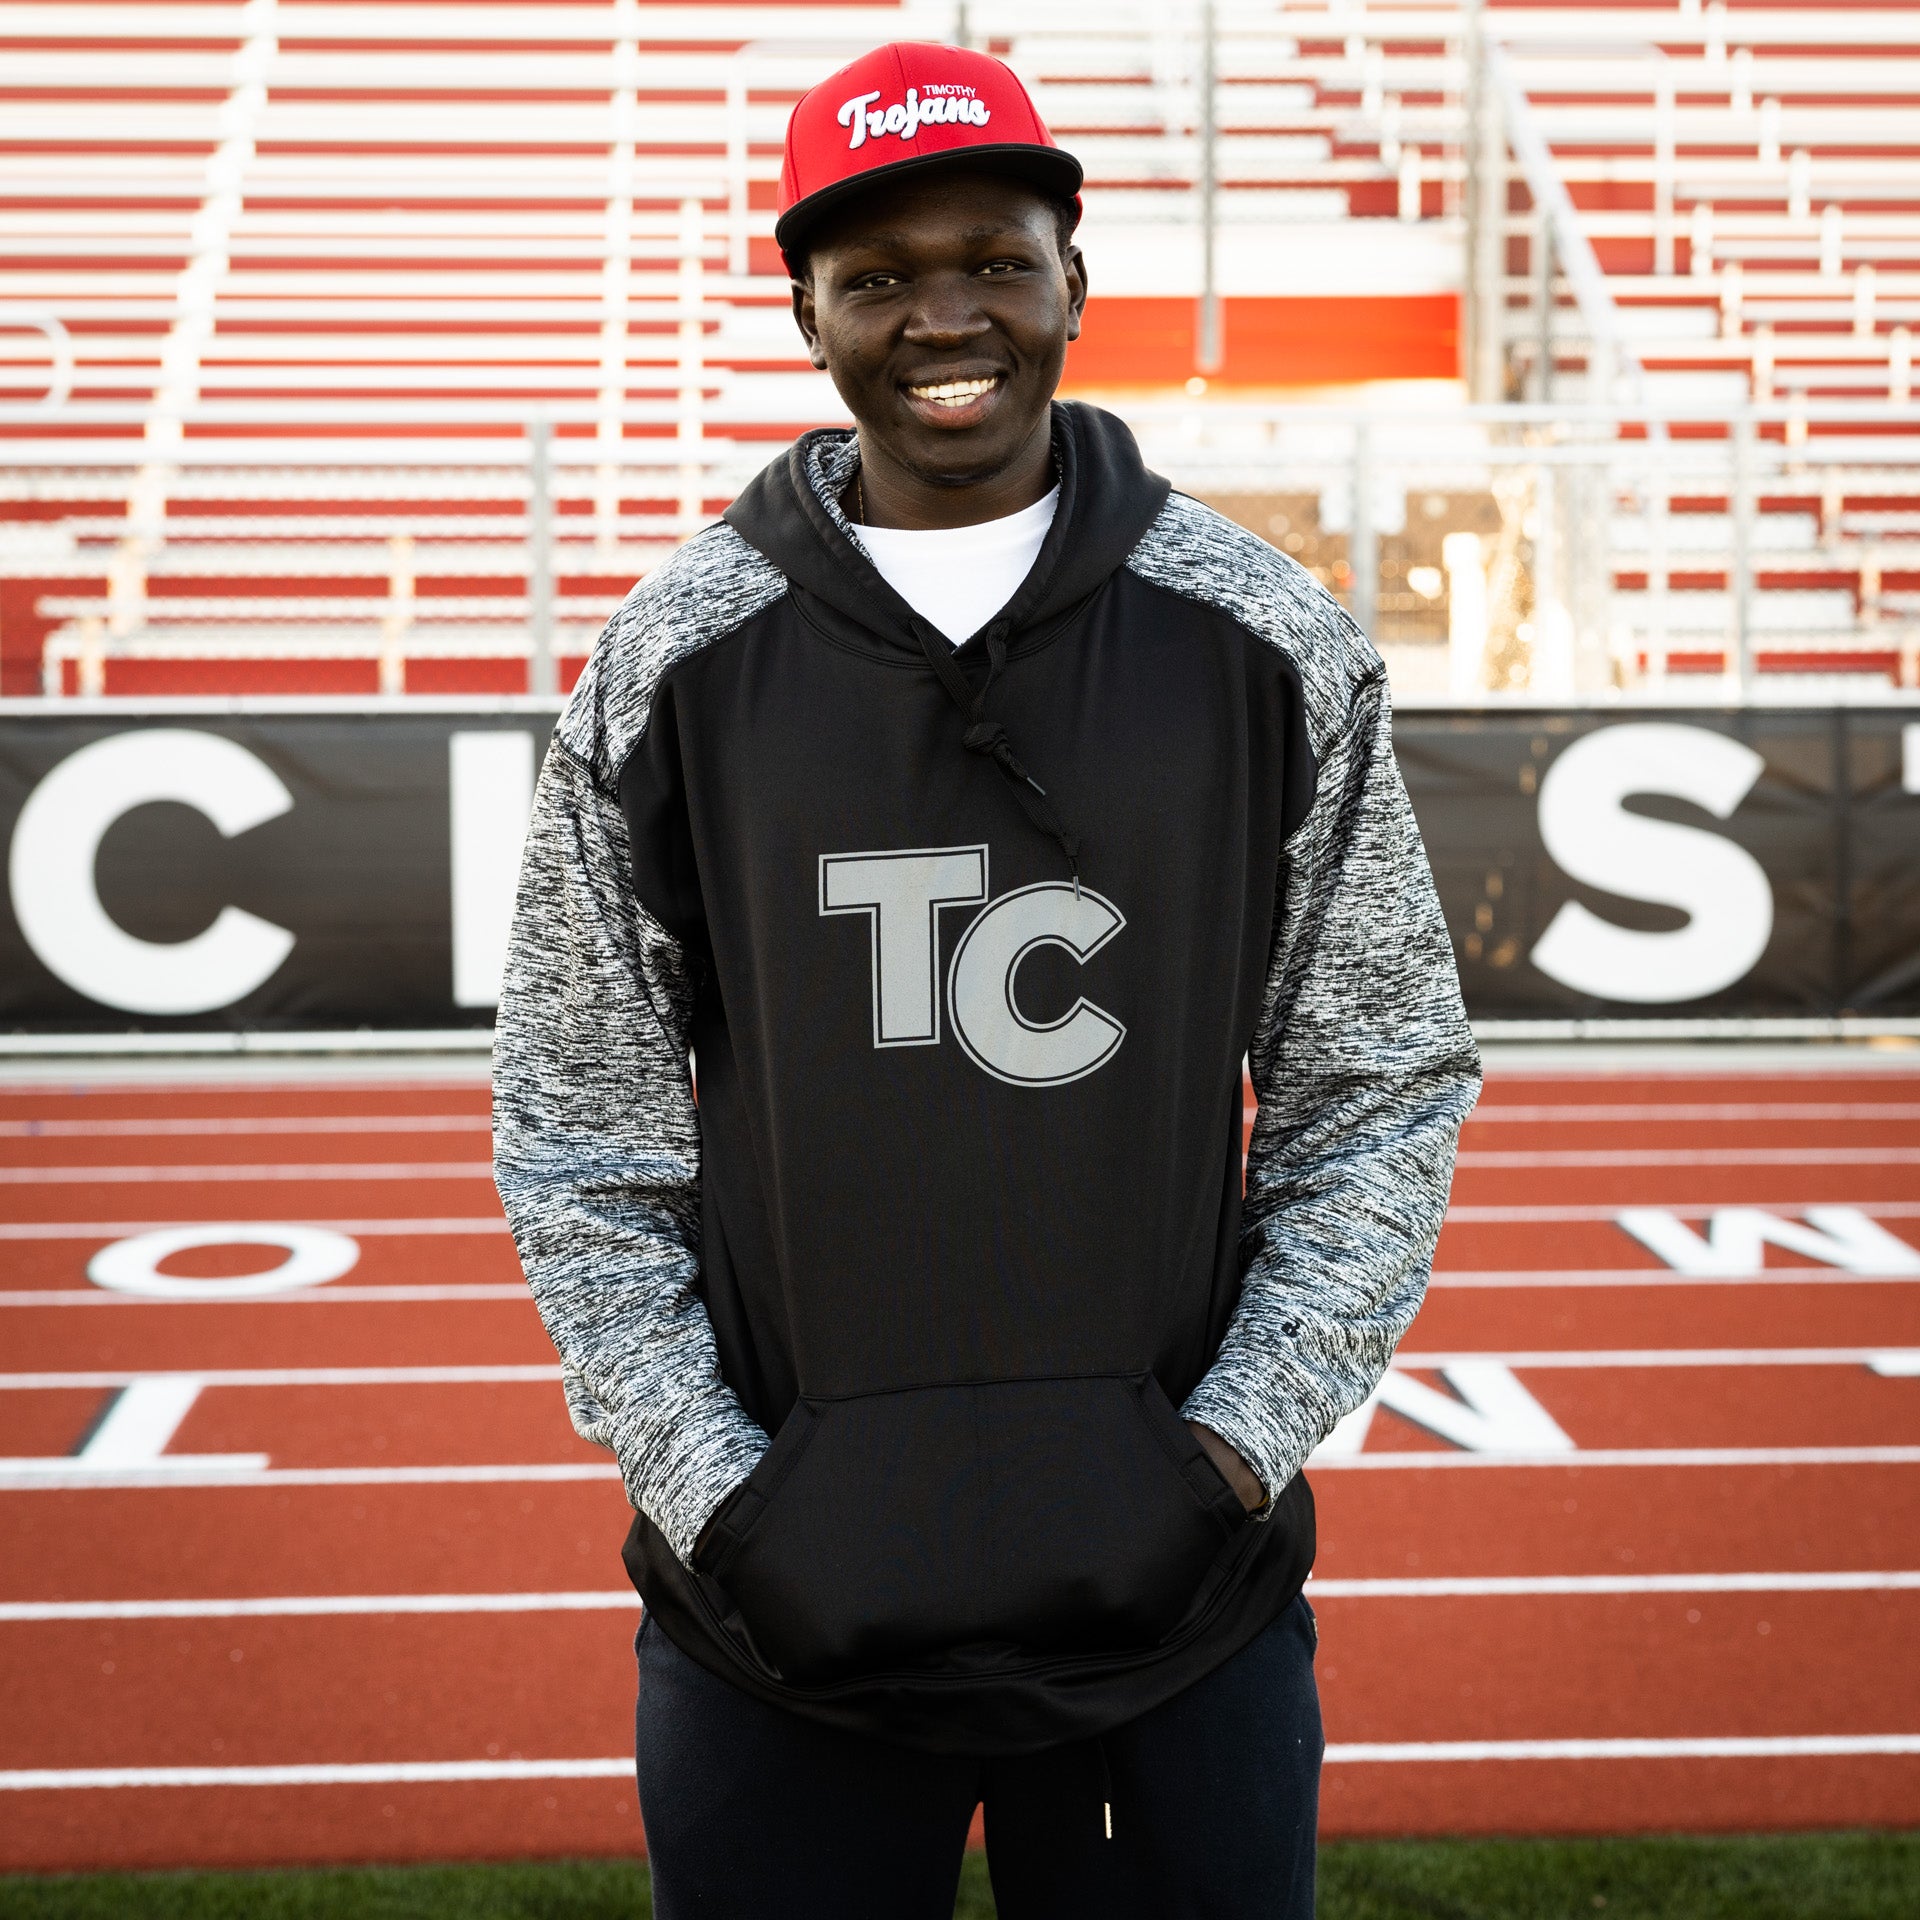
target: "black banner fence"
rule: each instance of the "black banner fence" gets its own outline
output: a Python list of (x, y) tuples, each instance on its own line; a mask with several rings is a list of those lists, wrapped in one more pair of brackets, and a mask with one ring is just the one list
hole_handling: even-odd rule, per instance
[[(0, 1032), (53, 1033), (485, 1029), (493, 1015), (521, 836), (555, 707), (537, 700), (351, 705), (309, 701), (75, 705), (0, 701), (0, 836), (8, 848), (7, 905), (0, 917)], [(1910, 1018), (1920, 1015), (1920, 701), (1844, 706), (1402, 709), (1396, 745), (1437, 876), (1471, 1012), (1480, 1021)]]

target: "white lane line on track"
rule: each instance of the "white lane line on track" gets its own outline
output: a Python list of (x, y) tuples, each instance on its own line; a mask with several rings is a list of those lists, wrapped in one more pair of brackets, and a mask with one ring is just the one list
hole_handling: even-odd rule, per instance
[[(0, 1373), (0, 1391), (56, 1391), (118, 1388), (140, 1380), (177, 1375), (190, 1377), (206, 1388), (526, 1383), (559, 1381), (563, 1374), (559, 1364), (217, 1369), (160, 1368)], [(1891, 1370), (1920, 1365), (1920, 1349), (1888, 1345), (1839, 1348), (1771, 1348), (1488, 1351), (1400, 1350), (1392, 1364), (1398, 1370), (1430, 1370), (1491, 1361), (1515, 1369), (1599, 1369), (1857, 1366), (1885, 1366)]]
[(1494, 1361), (1515, 1369), (1609, 1369), (1838, 1366), (1872, 1366), (1883, 1361), (1904, 1361), (1908, 1356), (1920, 1357), (1920, 1349), (1889, 1346), (1848, 1348), (1602, 1349), (1565, 1349), (1505, 1352), (1461, 1353), (1401, 1348), (1392, 1363), (1398, 1369), (1436, 1369), (1468, 1362)]
[(218, 1137), (282, 1134), (303, 1135), (374, 1133), (491, 1132), (488, 1115), (424, 1114), (420, 1115), (278, 1115), (249, 1118), (141, 1118), (70, 1120), (0, 1120), (0, 1138)]
[(1434, 1288), (1483, 1289), (1619, 1288), (1782, 1285), (1849, 1286), (1920, 1285), (1920, 1274), (1864, 1274), (1811, 1266), (1771, 1268), (1735, 1274), (1689, 1274), (1668, 1269), (1508, 1270), (1440, 1270), (1433, 1273), (1429, 1285)]
[(599, 1759), (497, 1760), (426, 1762), (329, 1763), (220, 1767), (143, 1767), (0, 1770), (0, 1791), (58, 1791), (144, 1787), (240, 1787), (437, 1784), (474, 1782), (620, 1778), (631, 1779), (635, 1771), (632, 1757)]
[(269, 1469), (254, 1471), (225, 1471), (178, 1468), (128, 1472), (16, 1471), (0, 1456), (0, 1492), (85, 1491), (236, 1488), (365, 1487), (408, 1485), (506, 1484), (621, 1480), (616, 1464), (598, 1462), (360, 1468)]
[(354, 1180), (381, 1181), (444, 1179), (492, 1179), (493, 1167), (490, 1161), (271, 1163), (254, 1164), (176, 1163), (145, 1165), (108, 1165), (0, 1166), (0, 1185), (74, 1183), (97, 1184), (137, 1184)]
[[(460, 1302), (514, 1300), (530, 1304), (532, 1296), (524, 1283), (450, 1283), (446, 1284), (344, 1285), (327, 1284), (280, 1294), (248, 1294), (213, 1295), (193, 1305), (257, 1306), (335, 1302), (356, 1303)], [(183, 1303), (179, 1299), (132, 1295), (91, 1288), (32, 1289), (0, 1290), (0, 1307), (176, 1307)], [(1910, 1284), (1920, 1284), (1920, 1276), (1907, 1276)]]
[(1840, 1147), (1540, 1150), (1462, 1150), (1456, 1158), (1459, 1167), (1484, 1170), (1593, 1169), (1668, 1167), (1730, 1167), (1920, 1165), (1920, 1146), (1844, 1146)]
[(1308, 1464), (1313, 1471), (1466, 1469), (1470, 1468), (1537, 1469), (1711, 1467), (1920, 1465), (1920, 1445), (1839, 1447), (1594, 1449), (1544, 1454), (1473, 1452), (1452, 1449), (1430, 1452), (1384, 1452), (1311, 1457)]
[[(340, 1617), (395, 1615), (472, 1615), (639, 1610), (639, 1598), (631, 1588), (545, 1592), (336, 1595), (120, 1601), (0, 1602), (0, 1624), (82, 1623), (161, 1620)], [(1310, 1599), (1571, 1597), (1661, 1594), (1920, 1591), (1920, 1571), (1844, 1571), (1826, 1572), (1636, 1575), (1308, 1579)]]
[[(492, 1179), (492, 1161), (263, 1163), (184, 1162), (137, 1164), (0, 1165), (0, 1185), (224, 1183), (360, 1180)], [(1456, 1163), (1462, 1170), (1615, 1170), (1660, 1168), (1826, 1167), (1909, 1166), (1920, 1164), (1920, 1146), (1843, 1146), (1839, 1147), (1543, 1150), (1461, 1150)]]
[(1482, 1103), (1468, 1118), (1468, 1127), (1479, 1124), (1672, 1123), (1895, 1122), (1920, 1120), (1920, 1102), (1772, 1102), (1757, 1101), (1734, 1103), (1599, 1103), (1584, 1105)]
[[(118, 1472), (68, 1471), (59, 1466), (32, 1472), (12, 1470), (0, 1456), (0, 1492), (222, 1489), (619, 1481), (619, 1469), (611, 1463), (232, 1470), (181, 1468)], [(1920, 1445), (1838, 1447), (1619, 1449), (1536, 1454), (1447, 1451), (1364, 1453), (1311, 1458), (1312, 1472), (1485, 1469), (1552, 1470), (1802, 1466), (1920, 1466)]]
[(1309, 1578), (1308, 1591), (1310, 1599), (1569, 1597), (1661, 1594), (1920, 1591), (1920, 1570), (1706, 1574), (1648, 1574), (1580, 1576)]
[(0, 1391), (26, 1391), (119, 1388), (140, 1380), (181, 1375), (208, 1387), (258, 1388), (263, 1387), (539, 1383), (560, 1381), (563, 1372), (559, 1364), (531, 1364), (371, 1367), (216, 1369), (155, 1369), (0, 1374)]
[[(1808, 1267), (1776, 1268), (1744, 1274), (1689, 1275), (1664, 1269), (1626, 1270), (1498, 1270), (1435, 1272), (1429, 1284), (1434, 1289), (1520, 1290), (1764, 1286), (1920, 1286), (1920, 1274), (1862, 1274)], [(449, 1302), (532, 1299), (524, 1283), (374, 1284), (332, 1284), (280, 1294), (216, 1295), (193, 1305), (250, 1307), (338, 1302), (363, 1303)], [(96, 1288), (0, 1289), (0, 1307), (128, 1307), (179, 1306), (180, 1301), (121, 1294)]]
[[(336, 1785), (391, 1785), (632, 1778), (634, 1763), (630, 1756), (587, 1759), (334, 1763), (217, 1767), (143, 1767), (0, 1770), (0, 1791), (58, 1791), (154, 1788), (310, 1787)], [(1920, 1733), (1825, 1736), (1694, 1737), (1331, 1743), (1323, 1756), (1331, 1764), (1387, 1764), (1510, 1761), (1833, 1758), (1920, 1755)]]
[(1337, 1743), (1328, 1745), (1324, 1758), (1331, 1763), (1366, 1764), (1608, 1760), (1830, 1758), (1903, 1755), (1920, 1755), (1920, 1734), (1883, 1734), (1879, 1735), (1629, 1738)]
[[(1586, 1146), (1575, 1148), (1462, 1148), (1458, 1163), (1464, 1167), (1909, 1167), (1920, 1162), (1919, 1146)], [(307, 1164), (232, 1164), (218, 1160), (172, 1160), (138, 1165), (8, 1165), (0, 1168), (0, 1181), (134, 1181), (342, 1179), (414, 1179), (449, 1169), (464, 1176), (493, 1169), (490, 1162), (429, 1162), (392, 1169), (377, 1160)], [(460, 1131), (487, 1131), (482, 1121)], [(300, 1127), (300, 1133), (319, 1133), (319, 1127)]]
[[(317, 1226), (359, 1237), (387, 1235), (395, 1236), (502, 1235), (508, 1232), (504, 1216), (352, 1219), (314, 1217), (290, 1222), (276, 1215), (273, 1223)], [(181, 1225), (182, 1220), (93, 1220), (78, 1222), (44, 1221), (0, 1222), (0, 1240), (75, 1240), (100, 1242)], [(1562, 1222), (1614, 1223), (1623, 1203), (1558, 1207), (1465, 1206), (1449, 1208), (1448, 1220), (1467, 1224), (1548, 1224)], [(1766, 1205), (1775, 1212), (1803, 1211), (1810, 1206), (1847, 1205), (1871, 1217), (1895, 1219), (1920, 1218), (1920, 1202), (1769, 1199)], [(1667, 1202), (1664, 1209), (1679, 1216), (1704, 1219), (1734, 1203), (1725, 1201)]]
[(639, 1595), (630, 1588), (549, 1592), (310, 1596), (146, 1601), (0, 1603), (0, 1624), (163, 1620), (404, 1615), (448, 1615), (640, 1610)]
[[(367, 1220), (345, 1219), (311, 1219), (288, 1221), (277, 1215), (270, 1224), (315, 1226), (359, 1237), (381, 1236), (422, 1237), (507, 1234), (508, 1229), (503, 1215), (472, 1217), (395, 1217)], [(188, 1224), (179, 1219), (119, 1221), (98, 1219), (82, 1222), (0, 1222), (0, 1240), (77, 1240), (101, 1242)]]
[[(1450, 1205), (1445, 1219), (1452, 1224), (1491, 1224), (1615, 1223), (1626, 1202), (1568, 1205)], [(1920, 1201), (1870, 1200), (1825, 1198), (1787, 1199), (1769, 1196), (1764, 1205), (1775, 1213), (1803, 1212), (1810, 1207), (1848, 1206), (1870, 1217), (1888, 1219), (1920, 1219)], [(1704, 1219), (1731, 1206), (1759, 1203), (1723, 1200), (1658, 1201), (1663, 1210), (1682, 1217)]]

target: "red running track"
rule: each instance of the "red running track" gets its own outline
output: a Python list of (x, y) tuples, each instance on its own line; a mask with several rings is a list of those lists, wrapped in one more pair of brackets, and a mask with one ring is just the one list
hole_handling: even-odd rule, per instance
[[(471, 1082), (402, 1086), (365, 1082), (0, 1089), (0, 1869), (634, 1852), (642, 1843), (630, 1777), (634, 1603), (617, 1561), (627, 1508), (606, 1456), (574, 1437), (488, 1183), (485, 1091)], [(1920, 1075), (1867, 1064), (1805, 1072), (1496, 1072), (1468, 1134), (1432, 1293), (1374, 1410), (1335, 1438), (1318, 1463), (1326, 1833), (1707, 1830), (1920, 1822)], [(352, 1244), (346, 1272), (273, 1298), (137, 1297), (88, 1277), (103, 1248), (172, 1224), (320, 1227)], [(242, 1237), (151, 1262), (162, 1278), (232, 1282), (285, 1256)]]

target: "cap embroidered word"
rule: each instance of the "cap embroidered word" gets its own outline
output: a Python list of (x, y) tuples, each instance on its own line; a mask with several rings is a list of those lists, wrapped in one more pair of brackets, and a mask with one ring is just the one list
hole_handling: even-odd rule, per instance
[(891, 134), (907, 140), (914, 137), (920, 125), (968, 124), (985, 127), (991, 118), (991, 110), (976, 95), (948, 93), (922, 99), (915, 88), (908, 88), (903, 103), (895, 103), (878, 112), (870, 105), (882, 97), (878, 90), (850, 98), (838, 109), (838, 124), (851, 129), (849, 148), (860, 148), (870, 134), (876, 138)]

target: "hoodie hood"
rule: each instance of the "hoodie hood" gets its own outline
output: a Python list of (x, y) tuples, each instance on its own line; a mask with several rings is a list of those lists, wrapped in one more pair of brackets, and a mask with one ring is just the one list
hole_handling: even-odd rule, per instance
[(1017, 749), (1006, 725), (988, 709), (1006, 664), (1099, 590), (1123, 564), (1158, 516), (1170, 493), (1169, 482), (1147, 470), (1124, 422), (1084, 404), (1053, 403), (1052, 448), (1060, 495), (1053, 522), (1029, 574), (1008, 604), (957, 650), (897, 594), (876, 569), (838, 502), (859, 464), (855, 430), (822, 430), (803, 437), (785, 457), (762, 471), (727, 512), (726, 521), (786, 576), (804, 611), (846, 643), (912, 657), (933, 673), (966, 723), (959, 744), (992, 762), (1034, 828), (1058, 844), (1079, 893), (1080, 837)]
[[(854, 429), (823, 429), (806, 434), (784, 456), (761, 471), (727, 510), (723, 518), (812, 602), (806, 609), (839, 637), (919, 659), (924, 653), (913, 612), (879, 574), (838, 502), (860, 464)], [(1119, 569), (1149, 529), (1169, 496), (1170, 482), (1146, 468), (1131, 432), (1119, 418), (1083, 403), (1053, 402), (1052, 448), (1061, 495), (1053, 523), (1027, 579), (990, 626), (1000, 628), (1013, 655), (1045, 625), (1085, 600)], [(983, 643), (975, 634), (960, 651), (963, 658)], [(943, 636), (939, 648), (954, 652)]]

